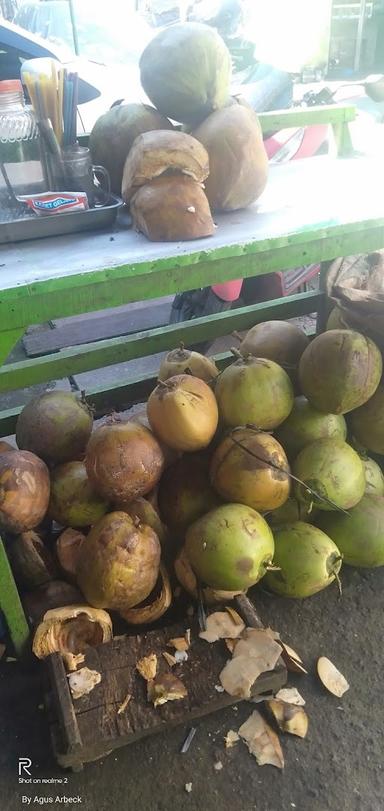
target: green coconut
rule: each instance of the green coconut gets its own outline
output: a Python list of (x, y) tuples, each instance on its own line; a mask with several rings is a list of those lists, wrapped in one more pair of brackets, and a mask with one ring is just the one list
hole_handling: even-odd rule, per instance
[(293, 497), (290, 497), (282, 506), (267, 513), (266, 513), (265, 517), (268, 523), (272, 528), (281, 526), (288, 523), (292, 523), (297, 521), (312, 522), (319, 511), (307, 504), (303, 504)]
[(85, 401), (72, 393), (56, 390), (41, 395), (31, 400), (22, 410), (18, 418), (16, 426), (16, 439), (18, 447), (23, 450), (31, 451), (49, 464), (57, 464), (78, 459), (83, 456), (92, 431), (93, 419), (92, 412)]
[(263, 357), (274, 361), (280, 365), (286, 367), (288, 372), (298, 367), (299, 361), (310, 340), (301, 329), (291, 322), (276, 320), (271, 320), (256, 325), (248, 331), (240, 346), (240, 352), (244, 355), (251, 354), (257, 357)]
[(334, 540), (343, 556), (344, 562), (353, 566), (360, 567), (373, 568), (384, 565), (384, 497), (380, 495), (365, 495), (357, 505), (350, 510), (349, 515), (345, 515), (338, 513), (323, 514), (319, 520), (319, 526)]
[(384, 495), (384, 476), (381, 468), (375, 460), (368, 457), (363, 459), (363, 463), (365, 469), (366, 483), (365, 495)]
[(187, 556), (196, 575), (203, 585), (207, 585), (214, 589), (233, 590), (246, 590), (263, 577), (274, 555), (274, 542), (271, 530), (261, 515), (249, 507), (239, 504), (227, 504), (210, 511), (187, 529), (185, 548)]
[(273, 361), (262, 358), (256, 358), (249, 355), (245, 358), (241, 357), (225, 369), (218, 378), (215, 387), (215, 392), (218, 404), (220, 419), (226, 426), (235, 427), (250, 424), (265, 431), (275, 428), (283, 422), (291, 412), (294, 401), (294, 394), (292, 384), (285, 370)]
[[(340, 438), (319, 439), (308, 445), (299, 453), (292, 467), (293, 474), (305, 484), (295, 483), (295, 497), (303, 503), (312, 503), (321, 510), (329, 511), (339, 508), (347, 510), (357, 504), (364, 495), (366, 482), (364, 465), (362, 460), (354, 449)], [(305, 485), (311, 488), (318, 496), (306, 489)]]
[(49, 509), (49, 516), (58, 523), (66, 527), (82, 527), (94, 525), (107, 511), (110, 504), (97, 493), (89, 480), (84, 462), (74, 461), (62, 465), (55, 468), (51, 475), (51, 489)]
[(121, 195), (122, 180), (125, 161), (136, 137), (148, 131), (173, 129), (172, 124), (156, 110), (147, 104), (131, 103), (113, 107), (97, 119), (90, 134), (89, 143), (94, 164), (104, 166), (109, 172), (111, 183), (111, 189), (116, 195)]
[(354, 437), (363, 447), (372, 452), (380, 454), (384, 454), (384, 385), (381, 384), (371, 398), (363, 405), (351, 414), (350, 419), (350, 429)]
[(323, 412), (333, 414), (343, 414), (358, 408), (370, 399), (379, 385), (383, 365), (380, 351), (373, 341), (356, 331), (336, 329), (328, 331), (316, 337), (305, 350), (301, 358), (299, 368), (299, 376), (302, 392), (307, 398), (312, 406)]
[(158, 494), (158, 501), (161, 516), (165, 523), (175, 535), (182, 538), (190, 525), (203, 515), (220, 504), (221, 500), (211, 485), (209, 475), (209, 455), (205, 453), (192, 453), (185, 455), (166, 470), (161, 479)]
[(288, 417), (275, 433), (277, 440), (281, 443), (290, 459), (294, 459), (305, 446), (318, 439), (336, 437), (345, 441), (347, 434), (347, 427), (344, 417), (340, 414), (326, 414), (315, 409), (303, 395), (295, 398), (293, 409)]
[(294, 598), (303, 598), (311, 596), (324, 589), (334, 581), (341, 567), (342, 557), (338, 548), (332, 539), (318, 528), (308, 523), (297, 521), (274, 530), (275, 546), (274, 564), (279, 570), (267, 572), (265, 579), (267, 586), (274, 592), (282, 596)]
[(199, 23), (180, 23), (161, 30), (146, 47), (140, 59), (141, 82), (146, 93), (160, 113), (174, 120), (191, 125), (197, 125), (215, 110), (219, 109), (225, 105), (229, 97), (231, 72), (231, 59), (229, 51), (223, 40), (213, 28)]

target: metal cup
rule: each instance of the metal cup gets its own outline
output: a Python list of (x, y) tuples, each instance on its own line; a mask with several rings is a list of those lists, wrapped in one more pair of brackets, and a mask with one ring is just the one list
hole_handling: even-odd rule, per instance
[[(110, 180), (108, 171), (102, 166), (93, 165), (89, 148), (78, 145), (72, 145), (62, 150), (62, 175), (55, 177), (56, 191), (62, 191), (85, 192), (87, 195), (89, 207), (92, 208), (96, 205), (105, 203), (105, 196), (110, 194)], [(96, 186), (96, 179), (100, 183)]]

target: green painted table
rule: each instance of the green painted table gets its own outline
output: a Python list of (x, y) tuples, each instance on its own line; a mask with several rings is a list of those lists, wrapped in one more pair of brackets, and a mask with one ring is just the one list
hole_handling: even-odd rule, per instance
[[(267, 189), (258, 203), (247, 210), (218, 216), (216, 234), (210, 239), (179, 243), (152, 243), (127, 228), (106, 233), (82, 234), (9, 245), (0, 249), (0, 362), (5, 359), (13, 345), (29, 325), (195, 288), (240, 277), (248, 277), (316, 262), (324, 263), (338, 256), (378, 249), (384, 246), (383, 168), (365, 158), (338, 158), (318, 157), (271, 167)], [(172, 348), (181, 340), (188, 344), (225, 335), (270, 318), (288, 318), (320, 310), (324, 303), (323, 293), (313, 292), (267, 302), (203, 319), (67, 349), (46, 357), (9, 364), (0, 368), (0, 392), (98, 368)], [(21, 653), (28, 639), (28, 628), (2, 543), (0, 538), (0, 605), (6, 618), (16, 650)], [(121, 380), (111, 387), (100, 386), (86, 393), (100, 414), (113, 406), (117, 409), (144, 398), (155, 382), (143, 376), (132, 380)], [(13, 432), (19, 409), (0, 412), (0, 437)], [(282, 114), (268, 114), (263, 121), (263, 130), (281, 127)], [(285, 126), (294, 124), (293, 113), (288, 112)], [(344, 134), (339, 132), (339, 143), (349, 143)], [(334, 117), (336, 108), (329, 108)]]

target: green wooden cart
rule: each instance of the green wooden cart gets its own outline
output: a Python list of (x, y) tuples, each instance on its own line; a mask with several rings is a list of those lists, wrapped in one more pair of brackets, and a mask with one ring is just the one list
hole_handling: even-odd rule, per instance
[[(338, 256), (374, 250), (384, 246), (384, 211), (381, 196), (373, 191), (383, 188), (377, 164), (368, 158), (352, 156), (348, 125), (355, 117), (355, 108), (340, 106), (262, 114), (261, 119), (264, 132), (313, 123), (329, 123), (333, 126), (338, 157), (319, 157), (272, 166), (267, 188), (256, 207), (218, 216), (216, 234), (209, 239), (180, 243), (151, 243), (131, 230), (123, 229), (108, 233), (81, 234), (13, 244), (2, 248), (0, 255), (0, 363), (5, 360), (11, 349), (29, 325), (201, 287), (228, 280), (286, 270), (315, 262), (326, 263)], [(182, 339), (186, 345), (244, 330), (261, 321), (275, 318), (284, 319), (325, 310), (324, 293), (320, 290), (270, 301), (202, 319), (74, 347), (41, 358), (8, 364), (0, 369), (0, 393), (141, 357), (172, 348)], [(0, 538), (0, 602), (16, 652), (21, 654), (29, 638), (29, 630), (3, 545)], [(156, 381), (143, 375), (133, 379), (117, 381), (114, 386), (101, 385), (86, 392), (98, 415), (144, 399)], [(0, 412), (0, 437), (13, 433), (20, 408)], [(223, 354), (218, 360), (222, 365), (229, 361)]]

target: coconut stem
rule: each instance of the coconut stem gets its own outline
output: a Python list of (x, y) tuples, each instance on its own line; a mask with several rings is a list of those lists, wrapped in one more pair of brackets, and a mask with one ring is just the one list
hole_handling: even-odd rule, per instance
[(203, 590), (200, 581), (197, 580), (197, 588), (198, 600), (197, 615), (199, 626), (201, 631), (205, 631), (207, 627), (207, 619), (204, 605), (204, 601)]
[[(321, 495), (289, 471), (288, 471), (276, 464), (264, 458), (259, 456), (233, 437), (234, 430), (239, 430), (239, 427), (230, 432), (229, 436), (236, 445), (259, 461), (284, 474), (298, 483), (310, 494), (316, 498), (329, 504), (336, 510), (346, 515), (350, 515), (347, 511), (337, 505), (329, 498)], [(249, 428), (257, 433), (261, 433), (256, 429)]]

